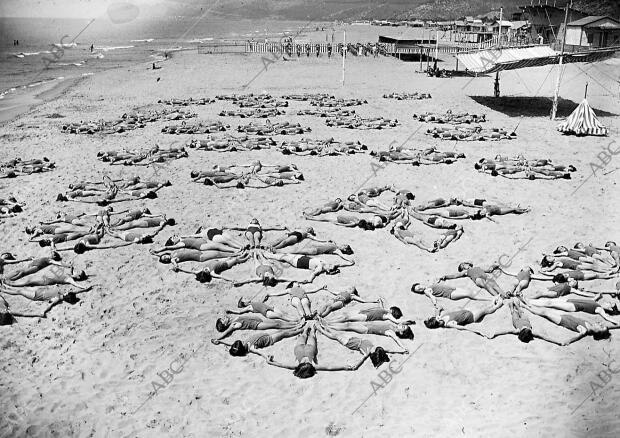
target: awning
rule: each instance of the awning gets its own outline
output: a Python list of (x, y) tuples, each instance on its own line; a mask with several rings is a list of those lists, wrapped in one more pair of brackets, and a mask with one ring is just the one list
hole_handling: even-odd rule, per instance
[[(547, 46), (536, 46), (538, 47), (514, 48), (499, 48), (460, 54), (457, 55), (458, 60), (470, 71), (476, 73), (491, 73), (504, 70), (511, 70), (530, 67), (535, 67), (558, 63), (559, 59), (560, 53)], [(588, 62), (593, 62), (600, 61), (612, 56), (616, 51), (620, 51), (620, 47), (615, 47), (611, 48), (601, 49), (572, 53), (565, 53), (563, 57), (563, 63)]]

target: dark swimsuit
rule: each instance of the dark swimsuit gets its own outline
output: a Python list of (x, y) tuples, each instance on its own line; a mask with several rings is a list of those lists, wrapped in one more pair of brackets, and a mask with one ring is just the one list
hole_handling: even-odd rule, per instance
[(306, 256), (301, 256), (297, 261), (296, 266), (297, 268), (302, 269), (310, 269), (310, 262), (313, 258)]
[(262, 231), (261, 227), (255, 224), (250, 224), (247, 228), (247, 230), (245, 231), (252, 233), (252, 234), (257, 233), (261, 233)]
[(473, 267), (467, 270), (467, 276), (475, 282), (477, 280), (476, 279), (480, 278), (484, 280), (486, 280), (487, 275), (485, 271), (481, 268), (477, 267)]
[(252, 346), (259, 349), (268, 347), (274, 344), (274, 341), (271, 335), (267, 334), (258, 334), (251, 337), (247, 340), (248, 345)]
[(584, 272), (583, 272), (579, 270), (571, 270), (573, 271), (569, 271), (562, 273), (565, 275), (576, 280), (585, 280), (585, 277)]
[(275, 276), (275, 274), (272, 267), (268, 265), (259, 265), (256, 269), (256, 275), (261, 278), (263, 278), (266, 273), (269, 273)]
[(571, 315), (563, 314), (559, 323), (559, 325), (575, 332), (579, 332), (578, 327), (580, 326), (586, 328), (584, 321), (576, 317)]
[(572, 289), (572, 287), (567, 283), (561, 283), (559, 284), (558, 284), (548, 288), (549, 292), (550, 291), (556, 292), (558, 298), (559, 297), (567, 295), (571, 293)]
[(293, 231), (289, 233), (288, 236), (294, 236), (297, 242), (300, 242), (305, 238), (301, 232), (297, 231)]
[(184, 238), (182, 241), (185, 247), (189, 249), (200, 250), (201, 246), (206, 243), (203, 239), (197, 238)]
[(359, 312), (361, 314), (366, 315), (366, 321), (381, 321), (383, 320), (383, 316), (389, 313), (390, 312), (382, 308), (373, 308), (369, 309), (363, 310)]
[(481, 199), (475, 199), (473, 203), (473, 205), (482, 207), (486, 201), (487, 200)]
[(451, 298), (452, 292), (457, 288), (443, 284), (435, 284), (429, 287), (432, 289), (432, 295), (436, 296), (434, 297)]
[(200, 251), (192, 249), (183, 249), (174, 251), (171, 255), (171, 258), (176, 260), (177, 262), (192, 261), (196, 261), (200, 260)]
[(207, 237), (209, 240), (213, 240), (214, 237), (218, 235), (222, 235), (223, 233), (224, 232), (220, 229), (215, 228), (211, 228), (207, 230)]
[(487, 206), (485, 207), (489, 215), (497, 215), (501, 213), (501, 208), (497, 206)]
[(241, 316), (234, 322), (241, 324), (241, 327), (238, 328), (238, 330), (258, 330), (258, 326), (262, 321), (261, 319), (257, 317), (247, 316)]
[(576, 260), (570, 259), (563, 259), (559, 260), (562, 265), (561, 267), (565, 269), (573, 269), (573, 270), (577, 269), (580, 263)]
[(472, 312), (468, 310), (460, 310), (447, 313), (450, 318), (449, 322), (450, 321), (455, 321), (458, 325), (463, 326), (474, 322), (474, 316)]
[(364, 354), (367, 354), (373, 351), (374, 345), (370, 341), (356, 337), (353, 337), (348, 339), (347, 343), (345, 345), (348, 349), (359, 351)]
[(435, 224), (436, 220), (437, 222), (438, 216), (432, 216), (428, 218), (427, 219), (427, 223), (431, 224), (431, 225)]
[(597, 302), (593, 300), (583, 299), (569, 299), (566, 301), (572, 303), (575, 307), (576, 311), (584, 312), (592, 314), (595, 314), (597, 308), (601, 307)]

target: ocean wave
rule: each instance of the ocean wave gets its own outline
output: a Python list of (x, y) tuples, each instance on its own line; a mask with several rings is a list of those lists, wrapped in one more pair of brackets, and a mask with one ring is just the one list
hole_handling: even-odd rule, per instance
[(45, 50), (47, 51), (30, 52), (26, 52), (12, 53), (12, 55), (18, 58), (23, 58), (29, 56), (34, 56), (42, 54), (49, 54), (52, 52)]
[(154, 38), (149, 38), (147, 39), (140, 39), (130, 40), (130, 42), (150, 42), (154, 41)]
[(70, 43), (57, 43), (51, 44), (55, 47), (65, 49), (69, 49), (77, 47), (78, 44), (76, 42), (72, 42)]
[(132, 46), (94, 46), (95, 51), (96, 50), (100, 50), (104, 52), (115, 50), (123, 49), (127, 49), (135, 47), (136, 46), (130, 45)]
[(197, 38), (190, 40), (186, 41), (186, 43), (194, 44), (198, 43), (202, 43), (208, 41), (212, 41), (215, 39), (212, 37), (207, 37), (203, 38)]

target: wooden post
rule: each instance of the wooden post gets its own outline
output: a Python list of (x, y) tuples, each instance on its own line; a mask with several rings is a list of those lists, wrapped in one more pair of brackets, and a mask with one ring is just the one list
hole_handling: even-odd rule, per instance
[(347, 48), (346, 47), (346, 32), (347, 31), (343, 30), (343, 44), (342, 63), (342, 84), (343, 88), (345, 84), (345, 61)]
[(572, 0), (569, 5), (567, 2), (566, 6), (564, 24), (564, 30), (559, 60), (558, 68), (558, 72), (554, 94), (554, 98), (551, 113), (551, 120), (555, 120), (557, 112), (559, 92), (561, 79), (561, 73), (563, 62), (563, 57), (564, 53), (566, 36), (568, 15), (569, 7), (572, 6)]

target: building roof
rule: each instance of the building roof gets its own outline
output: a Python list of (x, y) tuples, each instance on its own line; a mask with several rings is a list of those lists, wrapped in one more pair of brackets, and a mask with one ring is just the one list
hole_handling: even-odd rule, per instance
[[(504, 70), (510, 70), (531, 67), (535, 67), (558, 63), (561, 54), (547, 46), (533, 46), (535, 47), (517, 48), (507, 48), (503, 49), (499, 48), (491, 49), (475, 52), (465, 53), (457, 55), (458, 60), (464, 64), (471, 72), (478, 73), (491, 73)], [(594, 62), (603, 60), (613, 55), (619, 48), (608, 48), (567, 54), (563, 54), (563, 63), (586, 62)]]
[(614, 21), (620, 25), (620, 21), (609, 16), (590, 16), (568, 23), (568, 26), (576, 26), (580, 27), (585, 26), (590, 26), (595, 23), (599, 21), (606, 19)]

